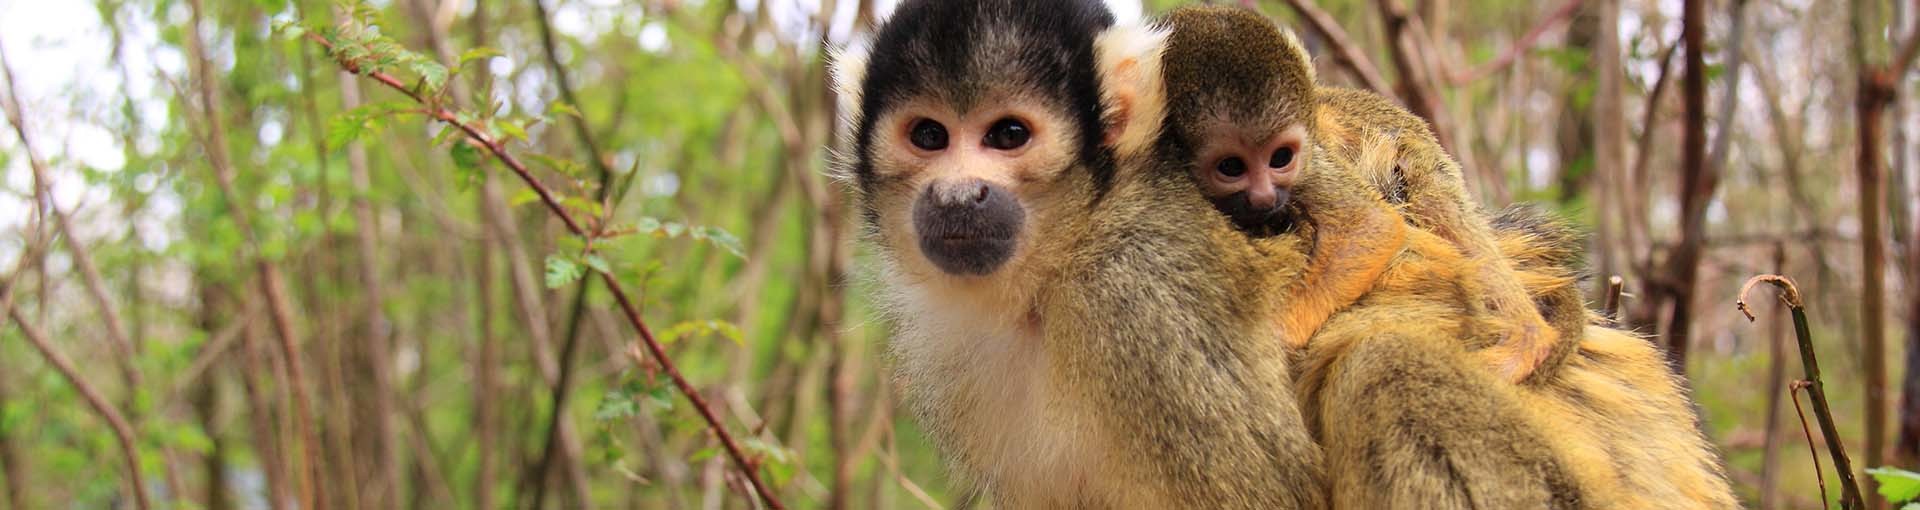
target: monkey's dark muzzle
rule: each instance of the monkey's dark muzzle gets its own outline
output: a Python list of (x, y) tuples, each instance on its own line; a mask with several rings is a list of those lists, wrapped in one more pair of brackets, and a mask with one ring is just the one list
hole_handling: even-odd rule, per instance
[(979, 179), (967, 179), (954, 182), (935, 182), (927, 187), (914, 204), (913, 218), (920, 249), (926, 258), (943, 271), (953, 275), (980, 276), (993, 273), (1012, 256), (1025, 214), (1015, 197), (1004, 188)]
[(1272, 207), (1256, 207), (1252, 205), (1248, 193), (1242, 191), (1226, 197), (1216, 202), (1216, 208), (1228, 216), (1239, 230), (1256, 235), (1271, 235), (1287, 230), (1293, 218), (1290, 188), (1279, 187), (1274, 190), (1277, 195)]

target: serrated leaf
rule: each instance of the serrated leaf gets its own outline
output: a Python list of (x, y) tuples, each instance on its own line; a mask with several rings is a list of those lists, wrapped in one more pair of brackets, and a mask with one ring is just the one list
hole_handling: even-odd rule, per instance
[(509, 199), (509, 207), (517, 207), (540, 200), (538, 193), (530, 189), (523, 189)]
[(601, 402), (594, 413), (594, 419), (601, 422), (622, 420), (634, 417), (639, 412), (633, 396), (619, 390), (609, 390), (604, 394)]
[(1867, 469), (1866, 472), (1878, 482), (1878, 493), (1890, 502), (1897, 503), (1912, 501), (1920, 495), (1920, 474), (1902, 469), (1889, 467)]
[(570, 259), (556, 255), (547, 257), (545, 268), (545, 284), (550, 289), (556, 289), (570, 284), (580, 279), (584, 274), (584, 269), (577, 263)]
[(588, 254), (584, 259), (585, 265), (601, 273), (612, 274), (613, 272), (610, 265), (604, 258), (597, 254)]
[(496, 49), (489, 47), (475, 47), (467, 50), (461, 54), (457, 61), (458, 66), (463, 67), (468, 63), (475, 60), (479, 60), (490, 59), (495, 57), (504, 56), (504, 53)]
[(528, 140), (528, 135), (524, 128), (517, 122), (506, 121), (494, 122), (494, 130), (508, 138), (518, 139), (524, 141)]
[(736, 257), (744, 259), (746, 254), (739, 239), (728, 231), (715, 227), (702, 227), (701, 235), (706, 241), (727, 251)]

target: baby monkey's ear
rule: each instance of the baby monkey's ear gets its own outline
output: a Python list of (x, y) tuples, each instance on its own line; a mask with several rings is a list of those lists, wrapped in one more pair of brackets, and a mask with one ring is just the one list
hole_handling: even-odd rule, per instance
[(1101, 34), (1096, 42), (1096, 57), (1102, 92), (1104, 134), (1103, 143), (1115, 151), (1116, 156), (1123, 158), (1145, 153), (1157, 137), (1164, 119), (1166, 100), (1161, 66), (1162, 54), (1168, 34), (1166, 29), (1145, 24), (1129, 24), (1112, 27)]

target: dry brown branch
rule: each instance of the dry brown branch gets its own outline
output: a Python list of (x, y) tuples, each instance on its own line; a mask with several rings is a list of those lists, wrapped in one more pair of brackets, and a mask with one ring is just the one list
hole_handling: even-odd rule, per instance
[[(1470, 84), (1505, 69), (1518, 59), (1520, 55), (1530, 51), (1537, 45), (1549, 29), (1571, 18), (1585, 0), (1569, 0), (1543, 18), (1523, 36), (1517, 40), (1504, 52), (1496, 58), (1469, 71), (1448, 73), (1448, 81), (1450, 85), (1459, 86)], [(1601, 41), (1606, 44), (1613, 41)]]
[(1800, 403), (1799, 391), (1809, 386), (1809, 382), (1804, 380), (1796, 380), (1788, 387), (1808, 446), (1810, 458), (1814, 464), (1817, 484), (1821, 493), (1821, 501), (1830, 501), (1824, 479), (1824, 471), (1821, 466), (1818, 453), (1815, 447), (1810, 428), (1806, 420), (1805, 412)]
[(1603, 312), (1607, 319), (1619, 326), (1619, 312), (1622, 296), (1624, 292), (1624, 279), (1616, 275), (1608, 277), (1608, 281)]
[[(16, 325), (34, 348), (53, 366), (111, 428), (120, 447), (126, 470), (127, 483), (134, 496), (136, 508), (144, 510), (152, 507), (141, 474), (140, 461), (132, 427), (124, 417), (89, 383), (82, 377), (71, 361), (53, 347), (47, 339), (16, 306), (9, 304), (7, 310)], [(6, 289), (0, 293), (10, 293), (13, 279), (9, 279)]]
[[(1780, 289), (1779, 298), (1788, 306), (1794, 322), (1795, 332), (1806, 379), (1795, 383), (1794, 389), (1805, 388), (1813, 405), (1816, 417), (1842, 483), (1842, 508), (1861, 509), (1865, 504), (1837, 429), (1824, 390), (1801, 294), (1791, 279), (1777, 275), (1759, 275), (1749, 279), (1742, 287), (1735, 306), (1750, 321), (1756, 320), (1745, 297), (1753, 288), (1762, 283), (1770, 284)], [(1810, 449), (1813, 443), (1809, 434)], [(1799, 405), (1796, 396), (1795, 405)]]
[[(1299, 17), (1305, 20), (1310, 28), (1317, 33), (1332, 47), (1335, 61), (1357, 78), (1364, 87), (1381, 94), (1390, 94), (1392, 88), (1369, 58), (1352, 42), (1351, 38), (1332, 17), (1311, 0), (1285, 0)], [(1257, 10), (1258, 0), (1241, 0), (1241, 5)]]
[(293, 324), (293, 315), (278, 266), (260, 252), (258, 239), (251, 226), (249, 202), (240, 195), (235, 184), (237, 171), (230, 162), (218, 86), (201, 32), (204, 24), (205, 10), (203, 0), (189, 0), (190, 20), (185, 38), (189, 51), (190, 72), (197, 83), (202, 119), (207, 127), (205, 154), (214, 171), (219, 191), (226, 199), (230, 214), (251, 251), (250, 255), (258, 275), (257, 279), (279, 341), (287, 371), (286, 384), (291, 390), (294, 426), (299, 430), (301, 449), (288, 456), (294, 460), (302, 508), (325, 509), (325, 502), (314, 497), (315, 493), (326, 493), (325, 488), (316, 487), (313, 470), (309, 468), (318, 440), (311, 414), (312, 407), (297, 336)]
[[(760, 480), (756, 463), (748, 458), (697, 389), (684, 377), (646, 324), (637, 307), (612, 274), (597, 272), (629, 322), (639, 334), (642, 344), (653, 360), (695, 408), (762, 501), (775, 510), (784, 508), (769, 486)], [(505, 142), (491, 136), (481, 127), (461, 121), (454, 112), (438, 107), (399, 79), (386, 73), (365, 71), (354, 61), (335, 59), (343, 68), (373, 80), (422, 104), (428, 117), (455, 127), (465, 134), (469, 141), (481, 147), (520, 178), (570, 233), (592, 241), (597, 231), (590, 231), (570, 213), (524, 163), (507, 151)], [(332, 51), (333, 43), (315, 34), (308, 34), (310, 39)]]

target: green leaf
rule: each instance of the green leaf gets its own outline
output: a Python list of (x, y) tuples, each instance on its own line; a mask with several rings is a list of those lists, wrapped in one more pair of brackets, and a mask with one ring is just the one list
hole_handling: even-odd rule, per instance
[(687, 321), (676, 324), (661, 332), (658, 339), (664, 344), (669, 344), (682, 337), (696, 337), (718, 335), (728, 339), (737, 344), (744, 344), (744, 334), (738, 326), (726, 321), (713, 320)]
[(744, 259), (745, 253), (740, 240), (728, 231), (717, 227), (702, 227), (697, 229), (694, 235), (697, 239), (702, 239), (729, 252), (736, 257)]
[(1911, 501), (1920, 496), (1920, 473), (1916, 473), (1902, 469), (1889, 467), (1867, 469), (1866, 472), (1878, 482), (1878, 493), (1890, 502), (1897, 503)]
[(586, 266), (602, 273), (612, 274), (613, 272), (609, 264), (604, 258), (597, 254), (590, 254), (583, 258)]
[(484, 157), (479, 148), (469, 143), (454, 143), (450, 149), (450, 155), (457, 169), (458, 184), (465, 190), (478, 183), (483, 175), (482, 164)]
[(579, 110), (570, 104), (563, 101), (554, 101), (548, 105), (549, 110), (555, 114), (569, 115), (576, 117), (583, 117)]
[(467, 50), (460, 55), (457, 61), (457, 67), (463, 67), (471, 61), (489, 59), (505, 55), (499, 50), (489, 47), (475, 47)]
[(510, 207), (517, 207), (540, 200), (538, 193), (530, 189), (522, 189), (509, 199), (508, 203)]
[(638, 408), (633, 397), (624, 391), (616, 389), (606, 392), (594, 414), (594, 419), (603, 422), (622, 420), (637, 416)]
[(545, 283), (548, 288), (555, 289), (568, 285), (580, 279), (584, 274), (584, 269), (576, 262), (571, 259), (555, 255), (557, 256), (549, 256), (546, 260)]

